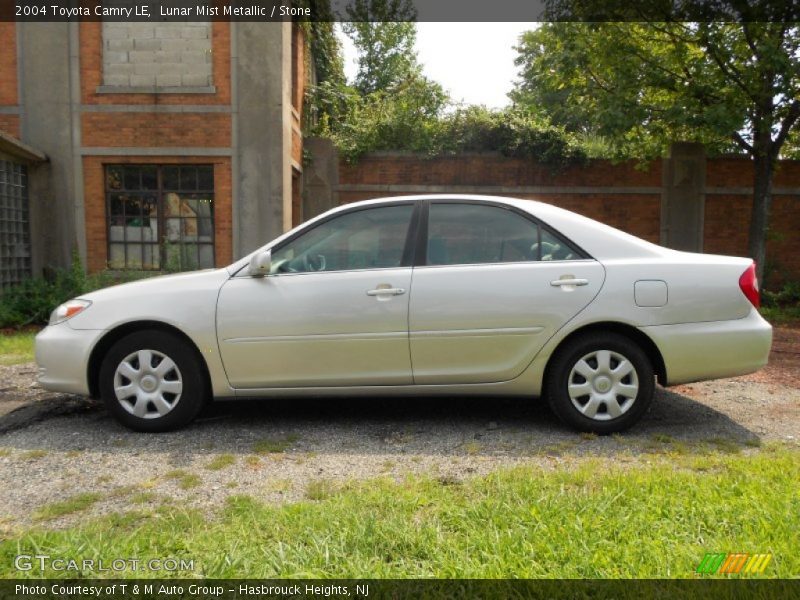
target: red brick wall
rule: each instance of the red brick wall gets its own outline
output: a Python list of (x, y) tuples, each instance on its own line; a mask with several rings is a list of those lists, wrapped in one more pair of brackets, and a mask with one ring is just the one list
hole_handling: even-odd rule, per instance
[(608, 186), (645, 187), (661, 185), (661, 162), (654, 162), (643, 168), (637, 168), (637, 162), (631, 161), (615, 164), (605, 161), (590, 161), (587, 166), (569, 168), (557, 173), (551, 169), (528, 160), (507, 158), (495, 155), (469, 155), (429, 159), (406, 155), (380, 154), (361, 158), (354, 166), (342, 163), (340, 167), (340, 183), (369, 184), (465, 185), (498, 186)]
[(0, 130), (18, 138), (20, 137), (19, 119), (19, 115), (0, 114)]
[(231, 147), (231, 116), (223, 113), (155, 113), (121, 112), (119, 113), (83, 113), (82, 118), (82, 138), (84, 146), (91, 147), (219, 147)]
[[(16, 26), (14, 22), (0, 22), (0, 106), (18, 106), (18, 89), (16, 43)], [(19, 137), (19, 116), (11, 114), (0, 114), (0, 130), (15, 137)]]
[[(751, 161), (745, 158), (720, 158), (708, 160), (706, 179), (707, 188), (724, 188), (732, 193), (706, 195), (704, 242), (706, 252), (739, 255), (747, 255), (748, 235), (753, 196), (733, 188), (752, 188), (753, 169)], [(800, 195), (779, 193), (786, 190), (797, 192), (800, 188), (800, 161), (780, 161), (772, 184), (774, 190), (767, 247), (767, 273), (774, 282), (790, 279), (800, 279)]]
[(16, 24), (13, 22), (0, 22), (0, 105), (17, 105), (18, 101), (17, 94), (18, 89), (17, 72), (16, 39)]
[[(397, 155), (366, 156), (354, 165), (341, 163), (339, 201), (344, 203), (387, 195), (422, 192), (412, 186), (443, 186), (448, 187), (471, 186), (490, 186), (501, 189), (465, 191), (534, 199), (553, 204), (601, 221), (657, 243), (659, 238), (661, 162), (654, 162), (641, 169), (633, 162), (614, 164), (607, 161), (592, 161), (584, 167), (574, 167), (558, 172), (530, 161), (491, 155), (470, 155), (431, 159)], [(352, 188), (366, 186), (399, 185), (410, 187), (406, 191), (391, 194)], [(532, 192), (524, 188), (541, 187), (543, 191)], [(635, 188), (622, 192), (612, 188)], [(561, 188), (563, 193), (554, 193)]]
[(107, 164), (214, 164), (214, 190), (215, 258), (217, 266), (224, 266), (232, 262), (231, 164), (230, 158), (224, 157), (83, 157), (85, 208), (85, 220), (87, 244), (87, 268), (91, 273), (107, 268), (107, 226), (105, 200), (104, 167)]
[[(659, 243), (662, 172), (662, 161), (651, 162), (646, 168), (638, 168), (635, 162), (617, 164), (599, 160), (557, 172), (527, 160), (506, 158), (494, 155), (475, 155), (429, 159), (406, 155), (377, 154), (364, 157), (352, 166), (342, 162), (339, 169), (339, 203), (344, 203), (384, 196), (428, 192), (427, 186), (439, 186), (465, 192), (501, 195), (544, 201), (593, 218), (653, 242)], [(751, 205), (752, 165), (748, 158), (708, 158), (706, 169), (706, 190), (704, 228), (704, 252), (746, 256)], [(775, 190), (768, 246), (768, 269), (775, 281), (800, 278), (800, 161), (781, 161), (775, 176)], [(404, 186), (399, 190), (387, 191), (386, 186)], [(530, 187), (542, 188), (531, 192)]]

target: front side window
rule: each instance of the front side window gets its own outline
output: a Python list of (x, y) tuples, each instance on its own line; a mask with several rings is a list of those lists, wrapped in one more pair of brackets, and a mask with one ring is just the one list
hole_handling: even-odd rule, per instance
[(179, 271), (214, 267), (214, 200), (213, 165), (108, 165), (106, 169), (106, 191), (108, 238), (108, 268), (113, 269), (160, 270)]
[(273, 252), (272, 259), (272, 273), (332, 271), (390, 268), (401, 266), (413, 209), (413, 205), (399, 205), (373, 208), (351, 212), (328, 220), (304, 233)]
[(428, 229), (427, 265), (481, 264), (530, 261), (569, 260), (581, 258), (578, 252), (536, 223), (511, 210), (500, 207), (480, 204), (435, 203), (430, 206)]

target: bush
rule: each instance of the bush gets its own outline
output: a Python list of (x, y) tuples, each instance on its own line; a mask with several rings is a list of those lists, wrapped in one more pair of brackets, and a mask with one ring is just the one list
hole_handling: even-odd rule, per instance
[(78, 257), (74, 255), (70, 269), (57, 269), (48, 277), (31, 278), (2, 292), (0, 296), (0, 327), (22, 327), (28, 325), (46, 324), (53, 309), (60, 304), (72, 298), (91, 291), (142, 277), (142, 274), (115, 274), (103, 272), (86, 276)]
[(497, 152), (509, 157), (528, 158), (557, 169), (572, 164), (584, 162), (587, 158), (584, 140), (542, 120), (530, 112), (516, 108), (492, 110), (482, 106), (455, 106), (440, 86), (423, 77), (416, 77), (404, 82), (390, 91), (380, 91), (361, 96), (347, 85), (313, 87), (310, 92), (310, 103), (319, 107), (323, 116), (310, 133), (330, 138), (347, 161), (354, 162), (365, 153), (377, 151), (405, 151), (431, 156), (443, 156), (469, 152)]
[(764, 289), (761, 295), (762, 305), (766, 308), (787, 308), (800, 306), (800, 281), (786, 282), (783, 287), (776, 292)]

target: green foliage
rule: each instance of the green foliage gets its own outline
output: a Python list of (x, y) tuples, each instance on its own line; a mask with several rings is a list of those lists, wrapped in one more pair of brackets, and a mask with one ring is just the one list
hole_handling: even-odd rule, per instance
[(3, 291), (0, 295), (0, 327), (17, 327), (34, 324), (46, 324), (53, 309), (57, 306), (70, 299), (97, 289), (151, 275), (153, 274), (130, 273), (118, 274), (107, 272), (101, 272), (90, 275), (85, 274), (78, 255), (74, 253), (71, 267), (67, 269), (55, 269), (49, 277), (30, 278), (17, 285)]
[(570, 131), (594, 134), (606, 140), (611, 156), (622, 158), (648, 158), (663, 155), (671, 142), (678, 140), (701, 142), (713, 152), (727, 152), (736, 148), (732, 135), (746, 127), (747, 104), (744, 92), (725, 82), (713, 60), (703, 48), (695, 27), (687, 24), (629, 23), (547, 23), (521, 36), (516, 63), (520, 68), (520, 81), (510, 96), (516, 104), (527, 107)]
[(306, 28), (309, 52), (311, 57), (310, 66), (315, 71), (307, 87), (305, 102), (306, 128), (313, 131), (317, 123), (335, 121), (348, 111), (350, 97), (356, 92), (347, 86), (344, 71), (344, 61), (341, 44), (335, 32), (334, 15), (330, 5), (330, 0), (310, 0), (310, 4), (315, 20), (304, 24)]
[(431, 156), (443, 156), (469, 152), (498, 152), (508, 157), (529, 158), (556, 168), (585, 161), (588, 155), (583, 150), (578, 136), (567, 134), (562, 127), (553, 126), (528, 112), (516, 109), (492, 110), (480, 106), (460, 107), (447, 112), (452, 107), (442, 90), (424, 81), (416, 81), (392, 94), (376, 93), (364, 98), (343, 123), (323, 133), (332, 138), (345, 159), (352, 162), (365, 153), (376, 151), (406, 151)]
[(762, 290), (761, 294), (762, 306), (769, 308), (781, 308), (796, 307), (800, 306), (800, 281), (792, 281), (784, 284), (782, 288), (777, 291), (771, 291), (767, 289)]
[(794, 324), (800, 321), (800, 281), (791, 281), (784, 283), (784, 286), (774, 291), (768, 288), (762, 289), (761, 294), (761, 306), (760, 311), (763, 317), (774, 324)]
[(381, 91), (389, 91), (408, 80), (418, 78), (422, 72), (418, 62), (415, 48), (416, 38), (416, 10), (410, 0), (355, 0), (346, 7), (347, 20), (342, 25), (344, 31), (352, 40), (358, 53), (358, 70), (355, 81), (355, 87), (362, 96)]

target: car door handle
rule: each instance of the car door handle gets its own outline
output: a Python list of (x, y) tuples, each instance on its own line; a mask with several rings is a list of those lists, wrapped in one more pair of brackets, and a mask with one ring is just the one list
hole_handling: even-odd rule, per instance
[(589, 283), (587, 279), (573, 278), (567, 279), (561, 279), (555, 280), (550, 282), (550, 285), (555, 287), (564, 286), (585, 286)]
[(366, 291), (367, 296), (395, 295), (402, 295), (407, 291), (403, 288), (390, 288), (392, 287), (380, 288), (380, 287), (375, 289)]

